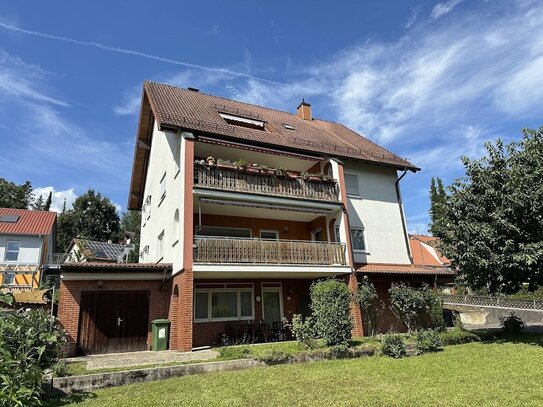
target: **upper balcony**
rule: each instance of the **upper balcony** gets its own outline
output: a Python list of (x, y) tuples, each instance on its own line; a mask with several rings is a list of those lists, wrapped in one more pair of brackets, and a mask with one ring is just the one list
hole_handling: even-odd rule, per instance
[(249, 164), (243, 161), (232, 163), (196, 160), (194, 185), (195, 187), (233, 192), (240, 192), (253, 194), (332, 202), (339, 202), (337, 182), (326, 175), (321, 175), (305, 173), (298, 174), (279, 168), (269, 168), (263, 165)]

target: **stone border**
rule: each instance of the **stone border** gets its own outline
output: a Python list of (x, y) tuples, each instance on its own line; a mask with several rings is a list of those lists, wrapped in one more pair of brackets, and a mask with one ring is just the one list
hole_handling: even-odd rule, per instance
[(238, 360), (198, 363), (173, 366), (150, 368), (84, 375), (53, 378), (51, 382), (51, 390), (49, 393), (56, 396), (88, 391), (103, 388), (113, 387), (136, 383), (161, 380), (188, 375), (213, 372), (241, 370), (251, 368), (257, 366), (264, 366), (264, 363), (251, 359), (238, 359)]

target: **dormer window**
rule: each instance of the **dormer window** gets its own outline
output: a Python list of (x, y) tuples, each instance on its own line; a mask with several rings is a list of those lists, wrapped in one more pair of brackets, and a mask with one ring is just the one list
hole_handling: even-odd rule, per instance
[(265, 122), (261, 120), (242, 117), (224, 113), (219, 113), (220, 115), (228, 124), (243, 127), (260, 130), (264, 130)]
[(287, 123), (283, 123), (283, 124), (285, 128), (286, 129), (294, 131), (296, 129), (293, 126)]

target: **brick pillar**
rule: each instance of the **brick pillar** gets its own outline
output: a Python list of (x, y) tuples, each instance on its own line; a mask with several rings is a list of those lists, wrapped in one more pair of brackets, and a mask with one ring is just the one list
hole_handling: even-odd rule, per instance
[(80, 287), (78, 282), (66, 282), (61, 280), (59, 292), (58, 315), (59, 322), (66, 332), (67, 336), (66, 341), (66, 356), (75, 356), (77, 351), (77, 339), (79, 322), (80, 306)]
[[(364, 335), (363, 323), (362, 314), (360, 306), (356, 301), (352, 301), (351, 306), (351, 313), (353, 320), (353, 331), (352, 333), (353, 337), (360, 337)], [(355, 273), (351, 273), (349, 277), (349, 288), (353, 293), (357, 288), (357, 279)]]

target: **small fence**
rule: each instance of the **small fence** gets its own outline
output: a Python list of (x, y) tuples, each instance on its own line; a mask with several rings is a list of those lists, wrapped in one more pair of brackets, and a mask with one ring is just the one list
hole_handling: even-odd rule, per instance
[(442, 297), (445, 305), (453, 305), (466, 306), (498, 308), (522, 310), (528, 310), (543, 311), (543, 300), (532, 300), (516, 299), (505, 297), (478, 296), (466, 295), (459, 295), (443, 294)]

